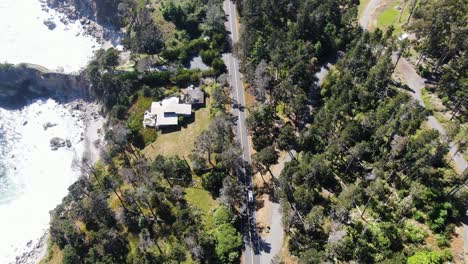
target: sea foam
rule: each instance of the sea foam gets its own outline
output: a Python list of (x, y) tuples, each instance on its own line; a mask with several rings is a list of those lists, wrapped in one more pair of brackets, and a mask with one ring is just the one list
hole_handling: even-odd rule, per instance
[[(37, 101), (20, 110), (7, 110), (0, 108), (0, 125), (2, 129), (2, 149), (0, 150), (3, 169), (5, 171), (6, 195), (0, 194), (0, 263), (9, 263), (14, 262), (16, 257), (36, 246), (37, 240), (42, 237), (47, 230), (49, 222), (49, 211), (55, 207), (67, 193), (67, 188), (79, 177), (80, 169), (75, 164), (80, 161), (84, 150), (83, 134), (85, 130), (85, 123), (79, 119), (80, 113), (52, 100)], [(50, 149), (49, 140), (54, 137), (58, 137), (71, 140), (72, 148), (63, 147), (55, 151)], [(46, 129), (43, 125), (48, 122), (55, 125)]]
[[(43, 8), (44, 4), (36, 0), (0, 0), (0, 63), (6, 62), (15, 64), (20, 63), (30, 63), (40, 65), (52, 70), (56, 70), (63, 71), (67, 73), (76, 72), (85, 66), (95, 52), (100, 46), (93, 37), (82, 35), (83, 28), (78, 20), (67, 25), (63, 24), (59, 19), (60, 15), (54, 10)], [(55, 29), (49, 30), (43, 21), (51, 19), (56, 25)]]
[[(0, 107), (0, 263), (15, 263), (20, 256), (22, 263), (34, 263), (42, 256), (36, 252), (43, 250), (39, 241), (48, 230), (50, 218), (49, 213), (67, 193), (67, 188), (76, 180), (80, 173), (78, 166), (86, 146), (87, 151), (97, 153), (96, 148), (89, 145), (99, 136), (96, 130), (101, 127), (104, 118), (95, 116), (88, 122), (79, 117), (84, 112), (51, 100), (38, 100), (19, 110), (7, 110)], [(61, 15), (55, 11), (47, 8), (38, 0), (0, 0), (0, 63), (28, 63), (40, 65), (52, 70), (74, 73), (85, 67), (93, 55), (94, 51), (102, 46), (94, 38), (83, 34), (83, 28), (78, 21), (65, 24), (60, 21)], [(53, 152), (49, 146), (50, 138), (57, 137), (70, 140), (72, 144), (71, 148), (64, 147)], [(57, 26), (52, 31), (44, 24), (45, 20), (53, 21)], [(95, 113), (99, 107), (95, 105), (83, 104), (90, 112)], [(48, 122), (56, 125), (45, 129), (43, 125)]]

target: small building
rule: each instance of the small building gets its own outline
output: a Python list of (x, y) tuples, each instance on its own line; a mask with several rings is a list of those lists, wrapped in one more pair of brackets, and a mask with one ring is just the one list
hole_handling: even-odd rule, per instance
[(190, 99), (186, 101), (190, 102), (193, 105), (200, 104), (204, 104), (205, 102), (205, 95), (203, 91), (198, 87), (193, 86), (195, 85), (190, 85), (186, 90), (185, 92), (186, 94), (189, 98)]
[(178, 125), (178, 116), (190, 116), (192, 113), (192, 104), (180, 103), (180, 99), (177, 97), (170, 97), (158, 102), (153, 102), (149, 111), (145, 111), (144, 115), (143, 124), (146, 127), (152, 127), (159, 128), (169, 126), (173, 126)]

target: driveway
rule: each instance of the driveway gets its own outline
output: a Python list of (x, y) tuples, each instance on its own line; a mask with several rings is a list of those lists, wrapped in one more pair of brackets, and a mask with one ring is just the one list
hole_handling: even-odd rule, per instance
[(360, 19), (359, 18), (359, 22), (362, 28), (368, 28), (370, 27), (371, 17), (373, 13), (373, 12), (379, 5), (381, 1), (382, 0), (371, 0), (366, 7)]

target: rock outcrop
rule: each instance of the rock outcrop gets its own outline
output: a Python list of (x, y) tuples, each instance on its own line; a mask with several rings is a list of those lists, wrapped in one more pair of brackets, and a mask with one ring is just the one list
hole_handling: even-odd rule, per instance
[(46, 20), (42, 23), (47, 26), (49, 30), (54, 30), (56, 27), (55, 21), (54, 23), (51, 19), (48, 20)]
[(50, 146), (53, 151), (58, 150), (60, 148), (65, 146), (67, 142), (63, 139), (56, 137), (55, 137), (50, 140)]
[[(64, 14), (71, 20), (76, 20), (85, 18), (95, 22), (100, 25), (104, 27), (109, 29), (116, 30), (121, 27), (121, 21), (119, 15), (118, 8), (119, 0), (47, 0), (47, 5), (51, 8), (55, 9)], [(83, 21), (82, 24), (87, 23)]]
[(87, 97), (87, 85), (83, 78), (77, 75), (71, 75), (47, 71), (39, 66), (33, 65), (21, 64), (16, 66), (7, 64), (0, 64), (0, 104), (6, 106), (20, 104), (36, 98), (45, 97), (49, 97), (59, 99), (63, 99), (72, 98), (78, 96), (83, 97)]

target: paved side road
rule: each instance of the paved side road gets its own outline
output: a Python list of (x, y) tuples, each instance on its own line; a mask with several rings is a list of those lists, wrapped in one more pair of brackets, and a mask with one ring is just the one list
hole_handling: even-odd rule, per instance
[(381, 1), (382, 0), (371, 0), (366, 7), (360, 19), (359, 20), (361, 27), (366, 28), (366, 29), (370, 27), (371, 17), (371, 16), (373, 12), (378, 6)]
[[(403, 82), (406, 83), (411, 90), (410, 94), (421, 106), (426, 107), (424, 102), (422, 98), (422, 90), (425, 86), (425, 80), (419, 76), (414, 68), (405, 58), (401, 58), (396, 68), (396, 71), (400, 77), (401, 76)], [(460, 153), (457, 153), (457, 146), (451, 142), (448, 136), (447, 132), (439, 121), (432, 115), (428, 116), (428, 120), (429, 127), (438, 131), (441, 135), (443, 139), (447, 142), (450, 147), (449, 153), (454, 162), (455, 169), (462, 174), (466, 170), (468, 166), (467, 162)]]
[[(425, 85), (425, 80), (420, 76), (419, 76), (414, 68), (405, 58), (401, 58), (397, 66), (396, 70), (412, 91), (410, 94), (414, 99), (418, 101), (421, 106), (426, 107), (422, 99), (422, 90)], [(461, 154), (456, 152), (456, 147), (450, 140), (446, 131), (437, 119), (433, 116), (429, 116), (428, 121), (429, 127), (437, 130), (448, 143), (450, 147), (449, 153), (454, 162), (456, 170), (463, 174), (467, 172), (467, 162)], [(367, 29), (369, 28), (369, 22), (372, 12), (375, 12), (375, 8), (380, 4), (381, 0), (371, 0), (371, 1), (366, 8), (360, 20), (360, 24), (362, 28)], [(464, 237), (464, 250), (465, 262), (468, 262), (468, 212), (466, 212), (463, 223), (464, 229), (463, 235)]]

